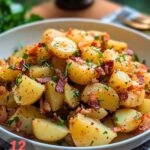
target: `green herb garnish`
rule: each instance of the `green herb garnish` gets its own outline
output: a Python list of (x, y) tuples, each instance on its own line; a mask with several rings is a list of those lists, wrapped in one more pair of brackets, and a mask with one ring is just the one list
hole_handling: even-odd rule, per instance
[(97, 100), (100, 105), (101, 103), (105, 101), (103, 99), (99, 99)]
[(95, 36), (94, 34), (94, 39), (97, 40), (99, 40), (100, 36), (101, 35), (97, 34)]
[(103, 134), (107, 134), (109, 132), (105, 131), (104, 130)]
[(14, 66), (10, 66), (7, 68), (13, 70), (14, 68)]
[(51, 80), (55, 82), (56, 80), (57, 82), (58, 78), (57, 76), (53, 76), (52, 75)]
[(134, 54), (133, 57), (133, 61), (138, 61), (139, 63), (139, 58), (137, 54)]
[(90, 144), (90, 146), (92, 146), (94, 142), (93, 139)]
[(68, 71), (68, 70), (72, 64), (72, 62), (71, 62), (67, 64), (65, 69), (64, 76), (67, 77)]
[(114, 116), (113, 120), (117, 122), (118, 121), (118, 117)]
[(109, 91), (107, 90), (109, 90), (109, 86), (106, 85), (104, 86), (105, 90)]
[(74, 94), (75, 99), (76, 98), (80, 96), (80, 92), (78, 90), (74, 90), (73, 92)]
[(76, 57), (79, 57), (80, 56), (80, 52), (77, 50), (72, 54)]
[(59, 116), (58, 115), (57, 125), (62, 126), (64, 125), (64, 120)]
[(17, 86), (21, 84), (19, 83), (21, 83), (23, 79), (22, 80), (22, 75), (19, 75), (16, 79), (16, 84)]
[(93, 67), (94, 65), (91, 61), (87, 59), (86, 62), (86, 63), (89, 67)]
[(47, 67), (53, 68), (53, 65), (48, 63), (49, 62), (45, 59), (41, 59), (39, 63), (40, 63), (40, 65)]
[(10, 126), (15, 122), (19, 121), (19, 117), (17, 116), (12, 119), (10, 120), (7, 120), (6, 124)]
[(30, 70), (30, 65), (28, 64), (23, 64), (24, 67), (28, 70)]
[(28, 58), (28, 54), (24, 53), (22, 56), (23, 59), (27, 59)]

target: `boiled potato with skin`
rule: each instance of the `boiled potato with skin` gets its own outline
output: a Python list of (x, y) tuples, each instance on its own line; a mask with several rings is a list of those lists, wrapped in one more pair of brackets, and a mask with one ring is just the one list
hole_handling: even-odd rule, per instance
[(120, 52), (121, 52), (127, 49), (128, 46), (127, 43), (119, 41), (111, 40), (109, 40), (107, 44), (108, 49), (109, 48), (112, 48), (117, 51)]
[(79, 90), (71, 86), (67, 83), (66, 82), (64, 89), (65, 99), (64, 100), (71, 108), (75, 108), (79, 103), (79, 97), (80, 95)]
[(94, 63), (95, 64), (99, 65), (100, 63), (100, 58), (104, 56), (103, 55), (99, 48), (98, 48), (91, 46), (92, 47), (88, 46), (89, 47), (85, 46), (87, 47), (82, 47), (81, 50), (81, 58), (84, 60), (88, 60)]
[(42, 42), (44, 43), (48, 43), (52, 41), (55, 37), (64, 37), (64, 33), (59, 31), (55, 29), (48, 29), (43, 33), (42, 38)]
[(146, 73), (144, 74), (144, 78), (145, 88), (149, 90), (150, 90), (150, 73)]
[(105, 109), (107, 110), (114, 111), (119, 107), (119, 99), (118, 95), (115, 90), (108, 86), (100, 83), (93, 83), (95, 84), (90, 84), (85, 87), (81, 95), (81, 100), (86, 103), (87, 101), (88, 103), (89, 97), (91, 93), (95, 95), (96, 99), (101, 101), (100, 106)]
[(11, 128), (15, 127), (16, 123), (16, 121), (18, 121), (22, 124), (19, 127), (20, 132), (21, 131), (24, 131), (29, 134), (32, 134), (32, 121), (33, 119), (39, 117), (37, 118), (42, 118), (44, 117), (40, 114), (40, 110), (39, 110), (35, 107), (30, 105), (28, 106), (20, 106), (15, 113), (15, 114), (8, 119), (7, 123), (11, 122), (13, 123), (9, 124)]
[(76, 44), (74, 43), (75, 42), (65, 37), (57, 37), (53, 39), (49, 46), (52, 53), (56, 56), (63, 59), (69, 58), (71, 56), (76, 52), (77, 48)]
[(123, 129), (122, 132), (130, 132), (134, 130), (140, 125), (141, 121), (141, 113), (133, 109), (127, 108), (123, 108), (125, 109), (120, 109), (115, 112), (114, 118), (114, 122), (117, 126), (122, 128)]
[(19, 76), (20, 84), (16, 86), (13, 88), (14, 96), (15, 100), (18, 105), (30, 105), (36, 102), (42, 95), (45, 90), (45, 86), (43, 85), (42, 85), (34, 80), (25, 75), (24, 75), (20, 77)]
[(64, 99), (64, 94), (63, 93), (59, 93), (55, 91), (56, 83), (52, 81), (46, 83), (45, 100), (46, 99), (50, 104), (50, 108), (51, 106), (52, 111), (56, 111), (60, 109), (62, 107)]
[(51, 63), (53, 66), (53, 67), (58, 69), (62, 72), (64, 72), (66, 67), (66, 60), (64, 59), (59, 58), (55, 56), (53, 56), (51, 62)]
[(119, 71), (114, 71), (110, 78), (109, 83), (109, 85), (113, 88), (118, 91), (124, 91), (125, 90), (132, 85), (132, 83), (131, 78), (128, 76), (129, 75), (122, 71), (117, 70)]
[(43, 141), (48, 142), (53, 142), (63, 139), (69, 132), (69, 131), (66, 126), (62, 126), (58, 125), (55, 123), (49, 120), (36, 118), (37, 119), (34, 119), (32, 123), (33, 129), (33, 133), (36, 138)]
[(128, 92), (128, 98), (125, 100), (120, 101), (120, 105), (131, 108), (134, 108), (140, 105), (144, 102), (145, 94), (145, 90), (142, 90), (138, 91)]
[(35, 66), (31, 66), (29, 71), (29, 75), (31, 78), (35, 78), (48, 77), (52, 76), (54, 73), (54, 68), (50, 67), (43, 66), (39, 66), (33, 65)]
[(5, 67), (0, 67), (0, 80), (6, 82), (10, 82), (15, 80), (16, 78), (21, 72), (20, 70), (14, 70), (9, 68), (9, 66), (3, 66)]
[(70, 133), (76, 146), (94, 146), (108, 144), (118, 135), (115, 133), (109, 128), (103, 125), (100, 121), (96, 120), (86, 117), (85, 116), (81, 114), (76, 114), (78, 115), (74, 117), (69, 120), (69, 127)]
[(68, 75), (70, 79), (74, 82), (82, 85), (86, 85), (86, 84), (90, 83), (93, 78), (97, 77), (97, 72), (96, 72), (94, 67), (89, 67), (84, 60), (83, 63), (73, 61), (72, 59), (68, 59), (67, 62), (67, 64), (71, 64), (69, 68), (68, 69)]
[(85, 42), (90, 45), (93, 41), (95, 39), (93, 37), (88, 34), (89, 33), (83, 30), (74, 29), (70, 29), (69, 32), (68, 31), (66, 36), (70, 39), (74, 41), (74, 42), (78, 44), (78, 43), (83, 42)]
[(0, 105), (10, 107), (16, 107), (17, 105), (14, 99), (13, 93), (7, 90), (5, 86), (0, 86)]
[(143, 114), (150, 114), (150, 99), (144, 99), (144, 101), (139, 107), (138, 105), (138, 110)]
[(99, 108), (98, 110), (94, 109), (91, 109), (91, 112), (87, 114), (88, 116), (89, 117), (94, 119), (98, 119), (98, 120), (102, 119), (106, 117), (108, 113), (104, 108)]

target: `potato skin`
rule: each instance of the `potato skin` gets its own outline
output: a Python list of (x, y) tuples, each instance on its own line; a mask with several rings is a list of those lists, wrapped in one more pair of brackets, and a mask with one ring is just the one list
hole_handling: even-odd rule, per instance
[(125, 100), (120, 101), (120, 105), (131, 108), (134, 108), (140, 105), (144, 102), (145, 94), (145, 90), (140, 90), (142, 91), (138, 91), (128, 92), (128, 98)]
[(59, 31), (55, 29), (51, 29), (53, 28), (49, 29), (48, 29), (43, 33), (42, 38), (42, 42), (45, 43), (49, 43), (56, 37), (63, 37), (64, 35), (64, 33)]
[(138, 111), (139, 111), (143, 114), (150, 114), (150, 99), (144, 99), (143, 103), (139, 106), (138, 107)]
[[(43, 117), (40, 113), (40, 111), (35, 107), (30, 105), (28, 106), (20, 106), (17, 110), (13, 116), (12, 115), (10, 119), (9, 117), (9, 120), (13, 120), (16, 117), (18, 117), (19, 120), (18, 120), (21, 124), (21, 126), (19, 126), (19, 130), (22, 131), (23, 131), (29, 134), (32, 134), (32, 120), (37, 117), (39, 118), (43, 118)], [(17, 122), (13, 122), (10, 126), (11, 128), (15, 127), (16, 123)]]
[(60, 109), (62, 107), (64, 99), (64, 94), (62, 93), (57, 93), (55, 90), (56, 83), (52, 81), (48, 82), (46, 84), (45, 98), (50, 104), (52, 111), (56, 111)]
[(121, 131), (127, 133), (132, 131), (134, 130), (140, 125), (141, 121), (141, 113), (133, 109), (127, 108), (123, 108), (125, 109), (120, 109), (115, 112), (114, 118), (114, 122), (117, 126), (122, 128), (123, 130)]
[(69, 132), (67, 128), (68, 127), (62, 126), (60, 126), (56, 124), (49, 120), (36, 118), (36, 119), (33, 120), (32, 123), (34, 136), (38, 139), (46, 142), (54, 142), (60, 140), (66, 136)]
[(95, 95), (97, 99), (98, 100), (102, 100), (102, 102), (100, 104), (101, 107), (107, 110), (114, 111), (119, 107), (119, 99), (118, 95), (115, 90), (110, 87), (109, 87), (106, 85), (99, 83), (93, 83), (95, 84), (90, 84), (85, 87), (81, 95), (81, 100), (85, 102), (87, 102), (89, 99), (89, 94), (91, 93)]
[(70, 59), (68, 59), (67, 62), (67, 64), (71, 64), (69, 68), (68, 69), (68, 75), (69, 77), (72, 81), (81, 85), (85, 85), (89, 83), (90, 83), (93, 78), (97, 77), (97, 73), (94, 68), (89, 67), (87, 64), (80, 64)]
[(52, 76), (54, 73), (54, 68), (52, 68), (44, 66), (39, 66), (33, 65), (35, 66), (31, 66), (29, 71), (29, 75), (31, 78), (35, 78), (48, 77)]
[(39, 83), (30, 78), (25, 75), (24, 75), (20, 78), (22, 78), (22, 82), (17, 86), (16, 85), (13, 89), (14, 95), (15, 100), (18, 105), (30, 105), (36, 102), (42, 95), (45, 90), (45, 89), (44, 85), (42, 85)]
[(69, 127), (70, 133), (76, 146), (94, 146), (107, 144), (111, 142), (117, 135), (116, 133), (115, 133), (109, 128), (103, 125), (100, 121), (96, 120), (86, 117), (85, 116), (81, 114), (76, 114), (78, 115), (74, 117), (69, 120)]
[(124, 91), (125, 90), (132, 85), (132, 81), (130, 77), (125, 72), (121, 71), (117, 70), (119, 71), (114, 71), (110, 78), (109, 83), (109, 85), (113, 88), (118, 91)]
[(109, 40), (107, 44), (108, 49), (109, 48), (112, 48), (117, 51), (120, 52), (121, 52), (127, 49), (128, 46), (127, 43), (119, 41), (111, 40)]

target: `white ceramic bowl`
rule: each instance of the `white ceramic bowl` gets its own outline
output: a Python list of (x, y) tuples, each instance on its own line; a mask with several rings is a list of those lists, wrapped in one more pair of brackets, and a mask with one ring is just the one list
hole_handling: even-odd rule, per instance
[[(45, 29), (49, 28), (66, 29), (70, 27), (75, 28), (84, 29), (88, 29), (96, 30), (105, 31), (109, 33), (113, 39), (124, 41), (128, 43), (129, 44), (129, 48), (134, 50), (139, 56), (142, 59), (146, 59), (147, 64), (150, 66), (150, 61), (149, 57), (150, 51), (150, 38), (147, 36), (133, 30), (124, 27), (118, 26), (111, 24), (104, 24), (97, 20), (81, 19), (50, 19), (52, 20), (47, 20), (30, 24), (18, 27), (8, 31), (0, 35), (0, 57), (3, 58), (9, 56), (20, 42), (22, 45), (30, 44), (34, 43), (40, 40), (42, 34)], [(150, 139), (150, 130), (126, 140), (115, 143), (110, 144), (101, 146), (89, 147), (68, 147), (52, 145), (23, 138), (12, 133), (8, 131), (1, 126), (0, 127), (0, 133), (1, 137), (8, 139), (10, 137), (16, 138), (23, 139), (30, 143), (36, 147), (36, 149), (41, 149), (70, 150), (129, 150), (145, 142)]]

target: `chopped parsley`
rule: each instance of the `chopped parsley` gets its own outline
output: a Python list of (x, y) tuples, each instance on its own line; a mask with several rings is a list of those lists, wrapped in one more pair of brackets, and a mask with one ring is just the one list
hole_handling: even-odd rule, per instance
[(23, 53), (22, 57), (23, 59), (27, 59), (28, 58), (28, 54), (24, 53)]
[(146, 65), (144, 64), (146, 64), (146, 60), (144, 59), (142, 62), (142, 64)]
[(86, 63), (89, 67), (93, 67), (94, 65), (91, 61), (87, 59), (86, 62)]
[(74, 90), (73, 92), (74, 94), (75, 99), (76, 98), (80, 96), (80, 92), (78, 90)]
[(104, 86), (105, 90), (109, 91), (107, 90), (109, 90), (109, 86), (106, 85)]
[(90, 146), (92, 146), (94, 142), (93, 139), (90, 144)]
[(28, 64), (23, 64), (24, 67), (28, 70), (30, 70), (30, 65)]
[(133, 57), (133, 61), (138, 61), (139, 63), (139, 58), (137, 54), (134, 54)]
[(64, 120), (59, 116), (58, 115), (57, 125), (62, 126), (64, 125)]
[(101, 48), (99, 48), (92, 46), (92, 49), (98, 53), (99, 53), (100, 58), (103, 58), (103, 53), (101, 52)]
[(86, 117), (90, 116), (88, 114), (84, 114), (85, 118)]
[(105, 131), (104, 130), (103, 134), (107, 134), (109, 132)]
[(141, 116), (140, 117), (139, 113), (136, 113), (135, 120), (136, 118), (136, 121), (140, 120)]
[(8, 123), (6, 124), (10, 126), (15, 122), (19, 121), (19, 117), (17, 116), (13, 118), (14, 119), (9, 120), (5, 123)]
[(48, 51), (48, 45), (43, 43), (43, 46), (46, 51)]
[(7, 103), (9, 101), (10, 97), (8, 96), (6, 97)]
[(55, 82), (56, 80), (57, 82), (58, 78), (57, 76), (53, 76), (52, 75), (51, 80)]
[(16, 79), (16, 84), (17, 86), (21, 84), (20, 83), (22, 82), (22, 76), (20, 74)]
[(9, 69), (13, 70), (14, 68), (15, 67), (10, 65), (8, 68)]
[(95, 34), (97, 35), (94, 35), (94, 39), (97, 40), (99, 40), (100, 35), (99, 34)]
[(97, 100), (100, 105), (101, 103), (105, 101), (103, 99), (99, 99)]
[(67, 77), (68, 71), (68, 70), (72, 64), (72, 62), (71, 62), (67, 64), (65, 69), (64, 76)]
[(120, 62), (118, 63), (123, 63), (121, 62), (126, 61), (126, 56), (127, 55), (124, 54), (120, 55), (117, 59), (116, 57), (116, 61)]
[(76, 57), (79, 57), (80, 56), (80, 52), (77, 50), (72, 54)]
[(116, 121), (118, 121), (118, 117), (114, 116), (113, 120)]
[(41, 65), (47, 67), (53, 67), (51, 63), (50, 65), (46, 59), (41, 59), (39, 63)]

